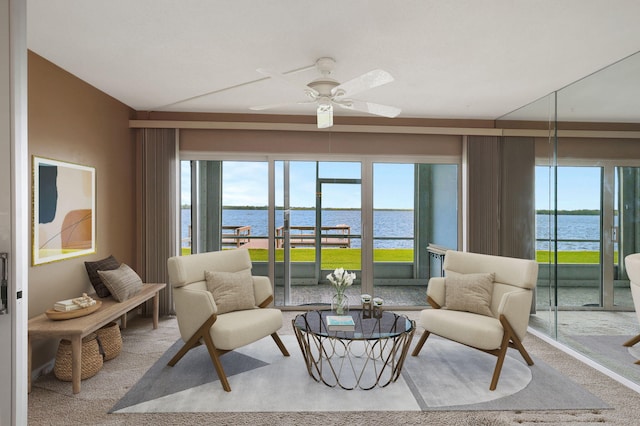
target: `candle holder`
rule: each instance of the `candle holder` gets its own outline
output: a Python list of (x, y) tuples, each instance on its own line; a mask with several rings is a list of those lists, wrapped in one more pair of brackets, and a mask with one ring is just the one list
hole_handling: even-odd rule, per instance
[(382, 298), (377, 297), (373, 299), (373, 314), (374, 318), (380, 318), (382, 317), (383, 309), (382, 307), (384, 302)]
[(370, 295), (368, 294), (362, 294), (361, 296), (362, 308), (363, 318), (371, 318), (372, 316), (372, 300)]

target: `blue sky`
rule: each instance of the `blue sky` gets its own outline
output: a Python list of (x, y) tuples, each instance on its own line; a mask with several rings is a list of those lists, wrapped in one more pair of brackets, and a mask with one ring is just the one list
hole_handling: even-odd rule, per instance
[[(558, 167), (558, 210), (593, 209), (600, 209), (601, 200), (600, 196), (601, 167)], [(553, 175), (549, 176), (549, 173), (553, 173), (553, 169), (546, 167), (536, 167), (536, 209), (550, 209), (553, 203), (549, 201), (550, 187), (549, 189), (549, 181), (553, 182)]]
[[(268, 202), (268, 167), (266, 162), (241, 162), (225, 161), (223, 169), (223, 197), (225, 205), (247, 205), (266, 206)], [(409, 209), (413, 208), (413, 164), (376, 164), (374, 170), (374, 208), (394, 208)], [(290, 161), (290, 205), (297, 207), (315, 207), (315, 162)], [(343, 184), (324, 184), (323, 189), (323, 206), (339, 208), (359, 208), (361, 197), (359, 185)], [(320, 177), (343, 178), (360, 178), (360, 163), (322, 162), (320, 166)], [(189, 204), (189, 168), (183, 166), (181, 179), (182, 183), (182, 204)], [(277, 162), (276, 171), (276, 203), (282, 206), (282, 187), (283, 183), (281, 162)]]
[[(225, 161), (223, 171), (223, 196), (225, 205), (247, 205), (266, 206), (268, 202), (268, 178), (266, 162), (241, 162)], [(581, 209), (600, 209), (600, 177), (601, 169), (597, 167), (560, 167), (558, 171), (558, 209), (564, 210)], [(375, 163), (374, 168), (374, 208), (394, 208), (409, 209), (413, 208), (413, 193), (414, 189), (413, 166), (409, 164)], [(290, 165), (291, 205), (295, 207), (315, 207), (315, 162), (291, 161)], [(323, 186), (323, 206), (341, 208), (360, 207), (361, 194), (357, 185), (343, 185), (333, 184)], [(360, 163), (321, 162), (320, 177), (345, 178), (360, 178)], [(536, 209), (549, 209), (549, 169), (545, 167), (538, 167), (536, 173)], [(189, 204), (189, 184), (190, 180), (188, 167), (182, 167), (182, 204)], [(276, 168), (276, 188), (282, 188), (282, 168)], [(276, 193), (277, 204), (282, 205), (282, 189)]]

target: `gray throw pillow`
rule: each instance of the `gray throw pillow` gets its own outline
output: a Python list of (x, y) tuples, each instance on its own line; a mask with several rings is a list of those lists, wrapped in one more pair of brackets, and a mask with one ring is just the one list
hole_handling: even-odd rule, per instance
[(488, 316), (494, 316), (490, 308), (492, 296), (495, 273), (476, 273), (474, 274), (453, 274), (445, 278), (445, 304), (447, 309), (470, 312)]
[(234, 311), (251, 309), (255, 308), (255, 299), (253, 285), (253, 281), (250, 269), (246, 269), (235, 273), (228, 272), (205, 271), (205, 277), (208, 289), (212, 294), (218, 310), (217, 313), (222, 314)]
[(124, 301), (137, 294), (142, 289), (142, 281), (136, 272), (127, 265), (123, 263), (117, 269), (106, 271), (97, 271), (101, 279), (112, 295), (118, 302)]
[(112, 254), (108, 257), (97, 261), (88, 261), (84, 262), (90, 281), (95, 290), (98, 297), (107, 297), (111, 294), (108, 289), (104, 284), (99, 276), (98, 271), (104, 271), (117, 269), (120, 265), (120, 264)]

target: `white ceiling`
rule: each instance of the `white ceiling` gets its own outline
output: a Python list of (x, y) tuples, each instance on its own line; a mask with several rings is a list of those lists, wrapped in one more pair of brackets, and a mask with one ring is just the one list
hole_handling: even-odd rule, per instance
[[(177, 111), (255, 113), (249, 106), (306, 100), (304, 94), (255, 72), (261, 67), (284, 73), (309, 67), (288, 77), (304, 85), (319, 75), (312, 66), (318, 57), (329, 56), (337, 60), (333, 78), (343, 82), (378, 67), (391, 73), (396, 81), (360, 94), (359, 99), (401, 107), (400, 117), (496, 119), (640, 50), (640, 1), (636, 0), (374, 0), (182, 0), (28, 0), (28, 48), (133, 108), (142, 111)], [(262, 112), (315, 115), (313, 106), (296, 105)], [(638, 74), (626, 73), (627, 83), (618, 74), (616, 84), (630, 84), (638, 90)], [(363, 115), (339, 109), (335, 115)], [(640, 107), (630, 120), (640, 123)]]

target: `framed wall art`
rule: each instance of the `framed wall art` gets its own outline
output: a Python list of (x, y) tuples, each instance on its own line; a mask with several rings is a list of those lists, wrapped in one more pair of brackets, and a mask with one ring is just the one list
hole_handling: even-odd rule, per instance
[(33, 242), (32, 265), (38, 265), (93, 253), (96, 251), (95, 234), (96, 189), (95, 168), (61, 161), (37, 157), (33, 156), (33, 223), (32, 236)]

